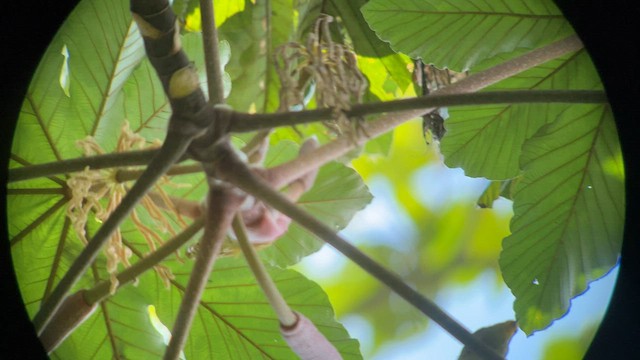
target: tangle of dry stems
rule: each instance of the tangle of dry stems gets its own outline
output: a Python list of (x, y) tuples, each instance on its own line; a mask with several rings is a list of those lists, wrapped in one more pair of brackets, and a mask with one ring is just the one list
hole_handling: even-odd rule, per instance
[[(128, 190), (126, 184), (117, 180), (118, 168), (102, 170), (92, 170), (87, 167), (84, 171), (72, 174), (67, 181), (71, 194), (71, 198), (66, 212), (78, 237), (86, 245), (88, 241), (86, 237), (87, 222), (92, 212), (99, 223), (105, 221), (121, 202)], [(161, 200), (161, 207), (168, 210), (162, 210), (150, 195), (146, 195), (140, 203), (151, 219), (152, 227), (146, 225), (139, 216), (139, 210), (134, 209), (131, 214), (131, 219), (134, 225), (146, 241), (149, 251), (153, 251), (164, 242), (161, 234), (168, 233), (172, 236), (176, 236), (176, 231), (170, 222), (172, 217), (168, 214), (173, 214), (180, 228), (185, 228), (186, 224), (162, 186), (181, 186), (171, 182), (165, 175), (154, 187), (155, 198)], [(104, 250), (107, 260), (107, 270), (111, 282), (110, 293), (114, 293), (118, 285), (116, 276), (119, 263), (126, 267), (131, 265), (129, 261), (132, 254), (131, 250), (123, 244), (121, 231), (119, 227), (110, 238)], [(126, 120), (121, 129), (115, 151), (122, 152), (133, 150), (139, 150), (147, 147), (147, 140), (138, 134), (130, 130), (129, 124)], [(93, 137), (89, 136), (76, 142), (86, 156), (104, 154), (103, 150)], [(163, 265), (156, 265), (154, 268), (167, 288), (174, 277), (169, 268)], [(156, 147), (160, 145), (158, 141), (153, 141), (150, 147)], [(106, 204), (101, 199), (107, 199)]]
[(355, 128), (343, 112), (351, 108), (352, 103), (361, 103), (367, 86), (367, 82), (357, 65), (356, 55), (347, 46), (332, 41), (329, 25), (333, 20), (331, 16), (323, 15), (317, 21), (314, 27), (314, 31), (310, 33), (305, 45), (293, 42), (282, 45), (275, 52), (275, 67), (281, 82), (280, 97), (280, 112), (290, 111), (303, 108), (307, 105), (309, 97), (315, 92), (317, 107), (328, 107), (334, 109), (334, 120), (324, 122), (325, 126), (338, 135), (351, 132)]

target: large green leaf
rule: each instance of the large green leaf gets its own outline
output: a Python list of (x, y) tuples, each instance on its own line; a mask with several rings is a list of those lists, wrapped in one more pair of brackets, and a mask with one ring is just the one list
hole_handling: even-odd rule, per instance
[[(74, 143), (67, 139), (80, 139), (88, 135), (100, 137), (105, 128), (115, 126), (111, 120), (121, 118), (122, 114), (118, 108), (120, 90), (129, 75), (144, 55), (141, 38), (135, 25), (131, 20), (127, 1), (120, 0), (109, 3), (97, 0), (82, 2), (73, 12), (59, 33), (55, 36), (39, 66), (27, 93), (15, 132), (29, 141), (14, 141), (12, 150), (29, 163), (51, 161), (81, 155)], [(68, 121), (73, 118), (79, 118), (75, 124)], [(46, 144), (44, 148), (33, 144)], [(61, 55), (61, 51), (66, 52), (68, 56)]]
[[(519, 164), (523, 143), (544, 125), (554, 120), (568, 105), (510, 104), (453, 108), (449, 110), (450, 117), (444, 122), (447, 132), (441, 142), (441, 149), (448, 167), (462, 167), (468, 177), (484, 177), (495, 180), (503, 180), (518, 176), (520, 169)], [(494, 85), (489, 90), (540, 90), (563, 89), (601, 89), (601, 84), (594, 67), (585, 50), (551, 61)]]
[(519, 325), (527, 333), (542, 329), (568, 311), (571, 299), (586, 290), (588, 282), (603, 276), (617, 261), (621, 245), (624, 219), (624, 174), (618, 138), (609, 106), (582, 105), (569, 108), (554, 122), (545, 127), (525, 143), (521, 160), (523, 176), (516, 186), (514, 197), (514, 216), (510, 225), (512, 234), (504, 240), (500, 263), (504, 279), (516, 297), (514, 307)]
[(483, 67), (489, 67), (491, 63), (484, 61), (502, 53), (508, 53), (520, 48), (532, 49), (569, 35), (573, 32), (569, 24), (551, 0), (530, 1), (520, 0), (487, 1), (475, 0), (444, 1), (440, 0), (405, 1), (396, 0), (370, 0), (361, 10), (366, 20), (379, 37), (390, 44), (394, 50), (407, 54), (413, 58), (420, 58), (439, 67), (460, 71), (471, 69), (476, 70), (473, 65), (483, 62)]
[(342, 20), (341, 23), (346, 29), (351, 40), (356, 53), (361, 56), (375, 59), (381, 63), (387, 76), (391, 77), (396, 84), (404, 91), (411, 83), (411, 79), (406, 72), (406, 62), (400, 54), (396, 54), (390, 49), (388, 44), (380, 40), (370, 28), (359, 10), (367, 1), (366, 0), (344, 1), (335, 1), (333, 0), (328, 2), (325, 11), (330, 15), (337, 16)]
[[(74, 141), (94, 135), (106, 149), (112, 150), (123, 118), (122, 88), (144, 54), (141, 39), (131, 18), (127, 1), (106, 2), (94, 0), (85, 0), (73, 11), (47, 50), (29, 87), (17, 124), (13, 143), (10, 167), (48, 162), (81, 155)], [(68, 267), (81, 246), (65, 214), (69, 191), (65, 182), (59, 176), (16, 183), (10, 186), (7, 205), (12, 254), (19, 285), (29, 314), (33, 315), (41, 299), (49, 294), (53, 286)], [(61, 49), (66, 49), (67, 56), (61, 55)]]
[[(296, 355), (289, 349), (279, 333), (277, 318), (243, 259), (226, 258), (218, 260), (197, 311), (184, 352), (186, 359), (214, 358), (219, 359), (250, 359), (255, 358), (278, 359), (297, 359)], [(164, 263), (172, 269), (176, 277), (167, 289), (155, 272), (147, 273), (139, 278), (138, 286), (128, 285), (119, 290), (117, 294), (103, 303), (98, 311), (75, 331), (54, 354), (52, 358), (69, 359), (94, 359), (113, 358), (117, 353), (122, 359), (161, 358), (166, 346), (162, 337), (151, 324), (147, 310), (147, 305), (154, 305), (160, 320), (170, 329), (177, 314), (193, 264), (190, 260), (183, 264), (172, 259)], [(344, 359), (361, 359), (358, 341), (350, 338), (347, 332), (335, 319), (330, 303), (321, 288), (295, 271), (270, 268), (269, 273), (287, 302), (295, 310), (307, 316), (340, 352)]]
[[(154, 70), (143, 56), (142, 42), (131, 19), (128, 1), (107, 2), (96, 0), (84, 0), (69, 17), (45, 54), (29, 88), (18, 123), (12, 149), (10, 168), (81, 156), (76, 141), (92, 135), (105, 151), (113, 151), (123, 122), (128, 119), (132, 130), (146, 138), (148, 142), (164, 139), (170, 108)], [(9, 232), (13, 260), (21, 291), (29, 316), (34, 316), (44, 298), (48, 296), (84, 246), (76, 234), (71, 221), (65, 214), (71, 193), (64, 174), (10, 184), (8, 204)], [(191, 267), (190, 261), (183, 265), (169, 259), (168, 264), (178, 276), (169, 290), (163, 290), (160, 278), (152, 270), (141, 277), (138, 287), (126, 286), (113, 297), (100, 304), (94, 315), (73, 333), (51, 357), (56, 358), (158, 358), (166, 347), (151, 325), (146, 310), (146, 305), (155, 304), (161, 317), (170, 327)], [(242, 259), (223, 259), (222, 263), (234, 269), (232, 277), (221, 264), (225, 276), (213, 280), (215, 290), (208, 290), (185, 353), (191, 358), (206, 358), (224, 351), (220, 358), (245, 358), (246, 352), (270, 358), (295, 358), (278, 333), (276, 317), (269, 310)], [(297, 273), (274, 269), (272, 273), (279, 287), (295, 309), (307, 315), (347, 358), (359, 359), (358, 345), (335, 320), (330, 305), (320, 288)], [(162, 187), (169, 193), (200, 202), (206, 190), (202, 173), (176, 177), (174, 182), (185, 186), (176, 188), (166, 185)], [(77, 282), (75, 289), (87, 288), (108, 277), (105, 254), (100, 253), (89, 271)], [(126, 243), (139, 257), (149, 251), (147, 242), (129, 219), (120, 228)], [(198, 69), (204, 69), (200, 34), (189, 33), (182, 37), (183, 47)], [(142, 207), (135, 208), (141, 220), (150, 227), (157, 225)], [(89, 239), (101, 224), (91, 215), (86, 226)], [(211, 303), (213, 298), (233, 300), (235, 306), (217, 304), (219, 311)], [(170, 225), (175, 231), (180, 227), (174, 216), (169, 216)], [(171, 235), (155, 228), (161, 238), (166, 241)], [(229, 51), (221, 45), (221, 54), (228, 59)], [(294, 155), (297, 150), (295, 146), (283, 152)], [(246, 301), (253, 301), (261, 306), (247, 306)], [(339, 177), (344, 173), (332, 173), (330, 168), (324, 171)], [(343, 218), (341, 227), (349, 220)]]
[(273, 65), (273, 53), (275, 48), (291, 40), (293, 32), (294, 14), (291, 0), (277, 0), (268, 2), (271, 7), (267, 7), (267, 2), (252, 3), (246, 0), (245, 10), (228, 19), (220, 28), (220, 38), (229, 40), (232, 46), (231, 51), (232, 55), (228, 68), (233, 84), (233, 88), (227, 102), (235, 109), (241, 111), (273, 112), (277, 110), (279, 102), (278, 93), (280, 84)]

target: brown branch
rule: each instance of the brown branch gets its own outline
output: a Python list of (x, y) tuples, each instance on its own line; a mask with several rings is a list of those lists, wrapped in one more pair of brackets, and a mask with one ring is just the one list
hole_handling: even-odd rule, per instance
[[(166, 242), (152, 253), (148, 254), (143, 258), (128, 268), (117, 274), (118, 288), (119, 288), (133, 281), (139, 276), (159, 263), (167, 257), (176, 251), (202, 229), (204, 222), (203, 218), (198, 218), (190, 225), (179, 234)], [(94, 304), (101, 301), (110, 296), (110, 292), (111, 280), (102, 281), (102, 282), (90, 289), (86, 290), (84, 294), (85, 300), (88, 304)]]
[[(512, 90), (475, 93), (434, 93), (428, 96), (373, 103), (353, 105), (350, 110), (343, 111), (347, 118), (357, 118), (375, 114), (416, 110), (440, 107), (479, 105), (492, 104), (543, 103), (606, 103), (607, 99), (604, 91), (593, 90)], [(335, 115), (335, 111), (328, 108), (309, 110), (294, 112), (267, 114), (234, 113), (234, 120), (230, 125), (230, 132), (243, 132), (273, 128), (281, 126), (291, 126), (320, 121), (331, 120)]]
[(221, 137), (219, 124), (216, 124), (212, 108), (207, 105), (199, 85), (197, 73), (182, 49), (179, 39), (179, 31), (175, 15), (166, 0), (131, 0), (132, 15), (143, 37), (147, 54), (159, 77), (173, 109), (165, 142), (151, 161), (143, 174), (125, 196), (120, 204), (104, 223), (75, 260), (33, 319), (34, 325), (39, 336), (56, 311), (69, 291), (94, 261), (98, 253), (123, 220), (129, 215), (135, 206), (166, 171), (183, 156), (193, 139), (206, 131), (209, 140), (218, 141)]
[(292, 219), (323, 240), (331, 245), (340, 252), (408, 302), (444, 328), (448, 332), (469, 348), (489, 359), (503, 359), (483, 343), (477, 339), (466, 329), (434, 303), (423, 296), (407, 284), (397, 275), (382, 266), (342, 238), (330, 227), (320, 222), (313, 216), (276, 191), (264, 180), (258, 177), (230, 151), (221, 157), (218, 175), (223, 179), (237, 186), (244, 191), (263, 201)]
[[(342, 156), (354, 148), (363, 144), (372, 138), (385, 134), (404, 122), (420, 116), (435, 108), (424, 108), (405, 112), (385, 114), (372, 121), (364, 122), (361, 131), (354, 135), (342, 136), (307, 154), (302, 154), (293, 160), (270, 169), (273, 182), (277, 188), (308, 172)], [(524, 71), (571, 52), (576, 51), (583, 47), (577, 36), (572, 36), (566, 39), (554, 43), (465, 78), (449, 86), (433, 92), (432, 94), (462, 94), (475, 92)]]
[(222, 78), (222, 72), (218, 49), (218, 36), (215, 21), (213, 1), (209, 0), (200, 0), (201, 19), (205, 60), (205, 65), (207, 76), (209, 99), (209, 104), (220, 104), (224, 102), (224, 90)]
[(234, 216), (243, 200), (232, 187), (221, 185), (211, 184), (207, 201), (207, 209), (204, 234), (201, 240), (195, 263), (180, 306), (172, 331), (172, 336), (164, 356), (165, 360), (173, 360), (178, 359), (185, 343), (201, 297), (225, 238)]
[(115, 167), (119, 167), (141, 165), (147, 165), (157, 153), (158, 149), (149, 150), (135, 151), (121, 153), (116, 153), (71, 159), (42, 164), (32, 165), (10, 169), (8, 173), (8, 182), (13, 182), (26, 180), (58, 174), (69, 173), (81, 171), (88, 167), (93, 170)]

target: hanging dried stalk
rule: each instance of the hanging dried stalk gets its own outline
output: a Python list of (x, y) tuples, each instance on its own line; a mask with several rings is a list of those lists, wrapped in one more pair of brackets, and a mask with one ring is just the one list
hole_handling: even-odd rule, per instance
[[(67, 211), (67, 215), (70, 219), (78, 236), (85, 245), (87, 241), (85, 230), (89, 214), (95, 212), (95, 218), (101, 222), (105, 221), (120, 203), (128, 190), (125, 184), (117, 180), (117, 173), (120, 169), (92, 170), (87, 167), (84, 171), (73, 174), (67, 182), (72, 195)], [(158, 232), (168, 232), (174, 237), (176, 233), (169, 221), (168, 214), (160, 209), (148, 194), (142, 199), (141, 204), (154, 222), (152, 229), (141, 221), (135, 208), (131, 215), (131, 219), (135, 226), (145, 239), (150, 251), (155, 250), (157, 245), (161, 245), (163, 241)], [(118, 264), (122, 263), (126, 267), (130, 266), (131, 250), (123, 244), (120, 228), (113, 233), (104, 250), (107, 258), (107, 271), (110, 276), (111, 286), (110, 290), (113, 294), (119, 284), (116, 276)], [(145, 148), (146, 139), (130, 130), (128, 122), (124, 121), (116, 148), (116, 152), (121, 152)], [(181, 227), (185, 228), (186, 224), (166, 193), (160, 185), (165, 184), (173, 185), (167, 177), (163, 177), (155, 186), (155, 190), (164, 208), (175, 215)], [(76, 142), (86, 156), (92, 155), (103, 154), (103, 150), (92, 136)], [(170, 270), (162, 265), (158, 265), (154, 268), (168, 288), (170, 280), (174, 278)], [(107, 204), (103, 207), (102, 199), (108, 199)]]
[(281, 82), (280, 97), (280, 111), (288, 111), (305, 108), (311, 95), (315, 94), (318, 107), (328, 107), (334, 109), (334, 120), (323, 122), (333, 133), (340, 134), (351, 132), (354, 127), (344, 113), (354, 103), (361, 103), (367, 86), (367, 81), (357, 66), (356, 55), (345, 45), (333, 42), (330, 32), (329, 25), (333, 20), (331, 16), (323, 15), (317, 21), (314, 27), (314, 31), (310, 33), (305, 45), (291, 42), (281, 46), (275, 51), (275, 66)]

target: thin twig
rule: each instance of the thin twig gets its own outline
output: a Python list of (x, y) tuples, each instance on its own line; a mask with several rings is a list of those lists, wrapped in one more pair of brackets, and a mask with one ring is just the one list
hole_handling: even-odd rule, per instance
[(59, 161), (10, 169), (8, 173), (8, 182), (13, 182), (65, 173), (69, 173), (81, 171), (88, 167), (93, 170), (117, 167), (144, 165), (148, 164), (154, 156), (158, 153), (158, 149), (146, 150), (91, 156)]
[(227, 231), (242, 200), (231, 187), (214, 185), (210, 187), (207, 203), (207, 212), (205, 220), (205, 231), (200, 243), (195, 263), (181, 303), (180, 308), (173, 327), (171, 339), (164, 355), (164, 360), (177, 360), (184, 346), (201, 297), (225, 238)]
[(209, 0), (200, 0), (201, 19), (206, 71), (210, 104), (220, 104), (224, 102), (224, 94), (222, 76), (222, 72), (218, 50), (218, 38), (215, 21), (213, 1)]
[[(167, 176), (184, 175), (186, 174), (201, 173), (203, 169), (200, 163), (194, 163), (196, 164), (180, 165), (176, 165), (169, 169), (166, 174)], [(142, 169), (134, 169), (132, 170), (125, 169), (117, 171), (114, 178), (116, 182), (125, 182), (135, 180), (140, 177), (144, 170)]]
[(236, 214), (232, 223), (232, 227), (244, 256), (252, 271), (254, 276), (264, 293), (277, 316), (281, 325), (285, 327), (292, 327), (296, 322), (297, 318), (284, 299), (278, 290), (275, 284), (267, 272), (256, 251), (249, 241), (243, 221), (240, 215)]
[[(447, 94), (437, 93), (428, 96), (365, 104), (353, 104), (350, 110), (344, 111), (345, 115), (350, 118), (382, 113), (400, 112), (412, 110), (429, 109), (440, 107), (497, 104), (542, 103), (606, 103), (607, 99), (604, 91), (580, 90), (515, 90), (472, 93), (451, 93)], [(332, 119), (334, 112), (331, 108), (271, 114), (256, 114), (236, 113), (230, 129), (233, 132), (245, 132), (272, 128), (280, 126), (289, 126)]]
[[(204, 222), (203, 218), (199, 218), (177, 235), (165, 243), (160, 247), (117, 275), (118, 283), (118, 288), (123, 286), (132, 281), (143, 273), (157, 265), (168, 256), (172, 254), (193, 237), (196, 233), (202, 229)], [(104, 281), (90, 289), (86, 290), (84, 294), (85, 300), (88, 304), (93, 304), (103, 300), (110, 295), (110, 291), (111, 281)]]

